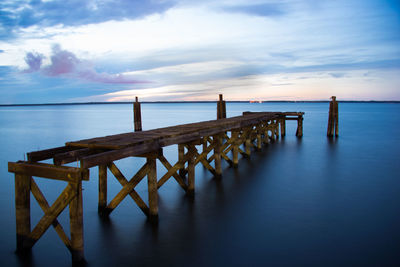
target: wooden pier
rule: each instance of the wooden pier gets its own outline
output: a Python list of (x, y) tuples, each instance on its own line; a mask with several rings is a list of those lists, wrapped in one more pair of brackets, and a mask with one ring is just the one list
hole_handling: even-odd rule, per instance
[[(89, 181), (89, 169), (97, 166), (99, 170), (99, 181), (98, 212), (103, 216), (108, 216), (120, 204), (123, 199), (129, 196), (152, 222), (158, 219), (158, 199), (157, 190), (170, 179), (174, 179), (187, 194), (193, 196), (195, 191), (195, 166), (200, 163), (217, 178), (222, 175), (221, 161), (226, 160), (233, 168), (238, 166), (239, 154), (249, 158), (252, 149), (261, 149), (263, 144), (267, 144), (286, 134), (286, 120), (297, 120), (297, 136), (301, 137), (303, 132), (303, 112), (244, 112), (242, 116), (226, 118), (224, 103), (218, 106), (218, 120), (206, 121), (144, 131), (141, 131), (141, 125), (135, 124), (136, 131), (127, 133), (70, 142), (61, 147), (27, 153), (28, 161), (8, 162), (8, 171), (15, 174), (16, 231), (17, 235), (17, 252), (27, 251), (36, 243), (49, 227), (53, 226), (59, 236), (71, 253), (73, 262), (80, 262), (84, 260), (82, 193), (82, 181)], [(32, 177), (38, 177), (62, 181), (66, 183), (65, 189), (51, 206), (49, 204)], [(146, 162), (133, 177), (127, 179), (116, 165), (115, 161), (129, 157), (145, 157)], [(31, 224), (30, 201), (31, 193), (45, 213), (32, 231)], [(108, 169), (123, 187), (119, 193), (109, 201), (107, 193), (107, 171)], [(57, 219), (58, 215), (69, 205), (70, 227), (70, 237), (67, 236)], [(172, 165), (163, 154), (163, 146), (178, 145), (178, 161)], [(147, 175), (148, 199), (146, 203), (134, 189)], [(157, 160), (167, 169), (166, 173), (160, 176), (156, 172)], [(64, 164), (79, 162), (79, 167), (69, 167)], [(136, 100), (135, 109), (140, 111), (140, 104)], [(52, 160), (52, 164), (41, 162), (47, 160)]]

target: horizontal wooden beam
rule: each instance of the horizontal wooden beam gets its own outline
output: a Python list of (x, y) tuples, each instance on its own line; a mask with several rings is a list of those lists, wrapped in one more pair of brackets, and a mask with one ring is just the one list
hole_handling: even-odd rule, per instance
[(286, 117), (285, 120), (298, 120), (298, 117)]
[(86, 156), (99, 153), (104, 152), (104, 150), (93, 149), (87, 148), (82, 148), (84, 149), (79, 149), (57, 154), (53, 156), (53, 161), (55, 165), (61, 165), (73, 162), (78, 160)]
[(57, 180), (61, 180), (71, 182), (78, 182), (82, 180), (89, 180), (89, 169), (83, 169), (79, 168), (64, 166), (56, 166), (51, 164), (41, 163), (32, 163), (20, 161), (18, 162), (8, 162), (8, 171), (14, 173), (22, 174), (32, 176), (52, 179)]
[(85, 157), (80, 160), (81, 164), (81, 168), (88, 168), (100, 165), (108, 164), (108, 163), (124, 158), (134, 156), (138, 156), (149, 152), (158, 151), (160, 147), (158, 143), (154, 142), (150, 143), (146, 143), (125, 148), (101, 153)]
[(60, 147), (49, 149), (37, 151), (27, 153), (27, 157), (29, 162), (36, 162), (53, 158), (55, 154), (64, 153), (78, 149), (79, 148), (72, 147), (62, 146), (64, 147)]

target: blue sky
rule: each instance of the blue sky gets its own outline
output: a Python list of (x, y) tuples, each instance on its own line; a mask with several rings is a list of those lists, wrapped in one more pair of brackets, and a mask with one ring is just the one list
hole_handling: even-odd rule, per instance
[(151, 0), (145, 1), (101, 0), (97, 1), (61, 0), (32, 1), (24, 0), (1, 0), (0, 5), (0, 104), (111, 101), (132, 101), (136, 95), (143, 101), (206, 100), (216, 100), (218, 93), (223, 93), (226, 100), (325, 100), (335, 94), (339, 100), (400, 100), (400, 1), (388, 0), (302, 0), (219, 0)]

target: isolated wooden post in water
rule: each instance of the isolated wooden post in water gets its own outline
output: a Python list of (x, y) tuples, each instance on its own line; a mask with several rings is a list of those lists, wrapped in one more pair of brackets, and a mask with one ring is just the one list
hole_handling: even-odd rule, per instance
[(339, 135), (338, 124), (338, 103), (335, 96), (332, 96), (331, 99), (329, 110), (329, 116), (328, 121), (327, 136), (330, 137), (337, 136)]
[(134, 130), (137, 131), (142, 131), (142, 127), (141, 112), (140, 102), (138, 102), (138, 97), (135, 97), (134, 108)]
[(223, 95), (221, 94), (219, 94), (219, 101), (217, 103), (217, 119), (221, 119), (226, 118), (226, 104), (224, 100), (223, 99)]

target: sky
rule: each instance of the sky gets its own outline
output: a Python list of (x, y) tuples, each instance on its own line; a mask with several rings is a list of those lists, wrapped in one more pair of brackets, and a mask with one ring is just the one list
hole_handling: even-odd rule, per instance
[(340, 100), (400, 100), (400, 0), (201, 0), (68, 0), (0, 0), (0, 104), (55, 103), (70, 102), (133, 101), (136, 95), (142, 101), (203, 101), (216, 100), (221, 92), (226, 100), (327, 100), (334, 95)]

